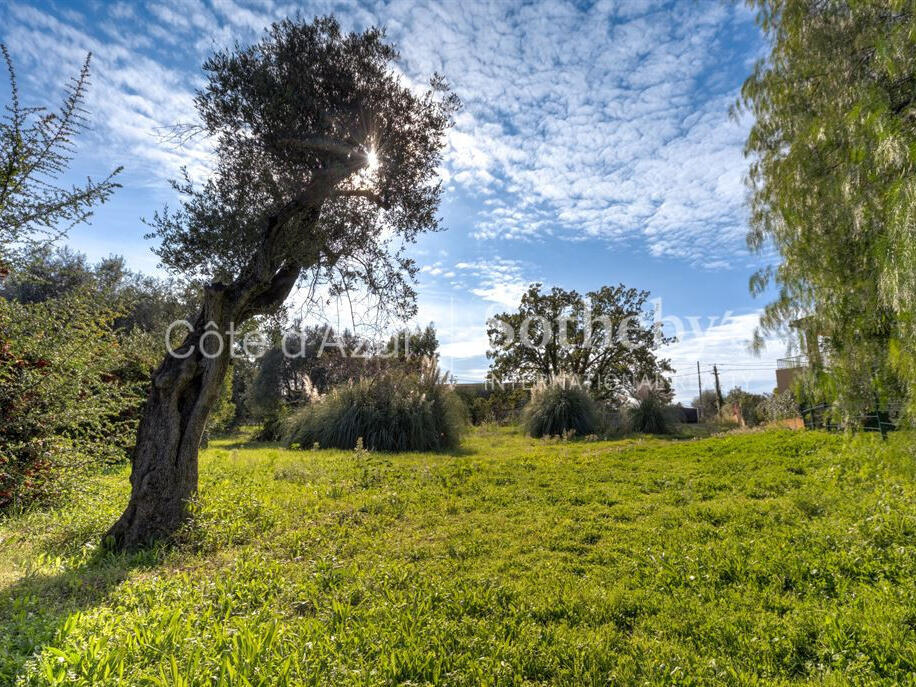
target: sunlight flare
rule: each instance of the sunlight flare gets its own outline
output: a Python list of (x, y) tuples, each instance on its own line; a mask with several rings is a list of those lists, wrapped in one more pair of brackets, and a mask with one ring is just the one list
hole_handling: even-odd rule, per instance
[(374, 173), (378, 169), (379, 165), (379, 159), (376, 151), (374, 148), (370, 148), (367, 154), (367, 162), (366, 171), (370, 173)]

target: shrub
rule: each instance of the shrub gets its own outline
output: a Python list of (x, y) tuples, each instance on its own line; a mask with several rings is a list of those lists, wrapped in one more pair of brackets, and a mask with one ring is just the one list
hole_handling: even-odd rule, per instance
[(431, 360), (422, 364), (419, 372), (412, 373), (396, 370), (385, 371), (373, 378), (364, 378), (336, 388), (317, 402), (306, 406), (290, 419), (285, 437), (287, 444), (297, 444), (306, 449), (313, 446), (353, 449), (360, 438), (365, 449), (389, 451), (430, 451), (452, 449), (458, 445), (463, 424), (464, 409), (461, 402)]
[(531, 436), (537, 438), (545, 436), (567, 436), (571, 430), (580, 436), (595, 434), (599, 428), (599, 419), (595, 402), (586, 390), (579, 385), (569, 384), (561, 379), (550, 384), (535, 388), (532, 392), (531, 399), (524, 410), (522, 418), (525, 431)]
[(758, 405), (757, 412), (764, 422), (771, 422), (798, 417), (800, 414), (799, 406), (794, 394), (791, 390), (784, 390), (768, 396)]
[(604, 437), (622, 436), (628, 431), (626, 412), (623, 410), (607, 403), (598, 404), (597, 414), (598, 418), (599, 434)]
[(467, 391), (461, 390), (457, 392), (468, 409), (470, 423), (477, 425), (492, 422), (502, 424), (516, 424), (519, 420), (521, 414), (530, 397), (528, 390), (521, 388), (499, 388)]
[(76, 483), (89, 466), (124, 460), (134, 436), (138, 410), (147, 389), (147, 373), (138, 362), (130, 339), (119, 340), (110, 325), (117, 313), (93, 295), (79, 292), (39, 303), (22, 304), (0, 298), (0, 509), (20, 506), (61, 493), (65, 487)]
[(735, 387), (727, 395), (725, 399), (726, 403), (723, 407), (724, 412), (730, 413), (735, 406), (738, 406), (742, 418), (748, 427), (752, 427), (756, 426), (767, 419), (760, 414), (760, 407), (767, 398), (761, 394), (756, 394), (745, 391), (739, 387)]
[(672, 432), (673, 426), (667, 408), (655, 394), (647, 394), (629, 411), (629, 422), (630, 430), (637, 433), (658, 434), (667, 434)]
[(285, 408), (280, 408), (263, 418), (260, 430), (255, 437), (255, 440), (261, 442), (272, 442), (283, 441), (287, 433), (288, 417), (288, 412)]

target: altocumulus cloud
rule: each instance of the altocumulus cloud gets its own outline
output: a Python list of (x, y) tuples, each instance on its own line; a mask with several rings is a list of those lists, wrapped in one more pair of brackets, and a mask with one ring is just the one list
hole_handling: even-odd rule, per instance
[[(547, 235), (615, 240), (643, 238), (651, 254), (685, 259), (715, 269), (744, 253), (745, 215), (741, 180), (746, 167), (741, 151), (747, 124), (728, 120), (728, 107), (736, 99), (738, 79), (723, 76), (731, 67), (744, 74), (760, 47), (756, 42), (734, 41), (733, 36), (747, 29), (751, 19), (744, 9), (723, 3), (596, 3), (584, 11), (570, 3), (550, 2), (512, 6), (500, 2), (439, 5), (395, 2), (385, 7), (390, 29), (403, 49), (409, 72), (441, 71), (449, 76), (467, 106), (450, 141), (449, 171), (453, 182), (488, 198), (474, 234), (479, 238), (535, 239)], [(724, 56), (736, 64), (721, 64)]]
[[(743, 162), (741, 148), (747, 125), (727, 119), (728, 106), (738, 94), (730, 69), (744, 73), (761, 48), (758, 41), (734, 40), (752, 24), (748, 12), (738, 5), (714, 2), (596, 2), (586, 8), (555, 0), (537, 3), (374, 1), (351, 6), (320, 0), (308, 5), (307, 14), (333, 12), (349, 27), (383, 24), (402, 51), (405, 75), (411, 79), (437, 70), (447, 76), (466, 105), (451, 135), (445, 173), (450, 185), (485, 199), (472, 232), (478, 239), (596, 238), (643, 241), (649, 253), (718, 269), (744, 254)], [(4, 38), (22, 55), (42, 65), (42, 79), (55, 69), (67, 75), (84, 50), (96, 52), (95, 86), (90, 106), (98, 115), (97, 135), (120, 146), (160, 178), (173, 176), (181, 163), (201, 174), (209, 161), (206, 141), (178, 151), (156, 136), (166, 125), (193, 120), (192, 97), (200, 58), (212, 48), (253, 39), (268, 22), (297, 12), (297, 6), (263, 0), (246, 5), (228, 0), (178, 0), (167, 3), (113, 3), (91, 19), (71, 10), (44, 11), (21, 4), (9, 4)]]
[[(348, 29), (382, 24), (401, 51), (404, 77), (414, 83), (435, 70), (445, 75), (465, 104), (450, 135), (442, 172), (451, 195), (467, 200), (466, 233), (476, 245), (454, 259), (426, 264), (421, 311), (432, 319), (451, 318), (453, 331), (442, 341), (456, 358), (477, 358), (475, 373), (485, 365), (480, 324), (491, 313), (516, 306), (525, 286), (539, 277), (539, 259), (556, 240), (595, 240), (637, 248), (657, 257), (709, 270), (757, 263), (746, 251), (742, 148), (749, 122), (729, 120), (728, 110), (746, 73), (765, 48), (748, 11), (739, 3), (602, 0), (593, 3), (484, 1), (368, 0), (355, 4), (315, 0), (302, 10), (305, 15), (334, 13)], [(201, 83), (200, 62), (212, 49), (255, 40), (269, 22), (295, 13), (302, 7), (272, 0), (171, 0), (167, 2), (56, 4), (13, 2), (0, 7), (0, 39), (10, 45), (26, 90), (45, 103), (49, 84), (65, 82), (88, 50), (95, 52), (90, 102), (96, 146), (84, 148), (101, 156), (113, 149), (136, 181), (163, 188), (184, 164), (196, 178), (204, 175), (211, 160), (208, 142), (197, 140), (180, 149), (161, 138), (164, 127), (194, 120), (193, 92)], [(683, 342), (670, 355), (683, 365), (702, 352), (693, 349), (705, 339), (704, 358), (744, 357), (743, 342), (752, 317)], [(545, 251), (515, 250), (520, 242), (545, 243)], [(500, 258), (524, 255), (535, 262)], [(465, 295), (458, 308), (452, 300)]]

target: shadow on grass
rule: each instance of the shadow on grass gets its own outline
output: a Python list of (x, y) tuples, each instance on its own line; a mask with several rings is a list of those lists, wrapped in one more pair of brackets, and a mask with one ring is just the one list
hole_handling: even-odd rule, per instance
[[(126, 579), (132, 569), (156, 567), (161, 561), (161, 553), (158, 548), (129, 554), (117, 554), (101, 551), (94, 552), (90, 558), (78, 566), (55, 573), (30, 572), (0, 591), (0, 685), (12, 685), (27, 662), (52, 642), (73, 614), (86, 611), (103, 603), (110, 593)], [(52, 552), (40, 554), (40, 560), (46, 565), (53, 565), (56, 560)]]
[(280, 442), (276, 442), (258, 441), (249, 437), (231, 437), (221, 439), (213, 440), (205, 447), (201, 449), (241, 450), (250, 449), (285, 449), (289, 448)]
[(247, 426), (240, 429), (226, 433), (209, 436), (200, 446), (201, 450), (210, 449), (222, 449), (227, 450), (269, 448), (286, 448), (280, 441), (262, 441), (257, 439), (260, 433), (260, 428)]

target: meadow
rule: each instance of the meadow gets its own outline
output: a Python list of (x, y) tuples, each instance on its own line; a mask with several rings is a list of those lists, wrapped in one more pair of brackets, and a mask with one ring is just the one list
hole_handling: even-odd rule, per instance
[(293, 451), (236, 438), (212, 442), (201, 458), (200, 493), (193, 520), (174, 545), (132, 555), (102, 553), (96, 543), (127, 500), (127, 466), (96, 477), (62, 507), (13, 515), (0, 522), (0, 685), (320, 685), (875, 684), (916, 684), (916, 494), (913, 435), (844, 437), (814, 432), (766, 431), (677, 440), (643, 436), (601, 442), (534, 440), (506, 427), (477, 429), (452, 453), (392, 454), (331, 450)]

